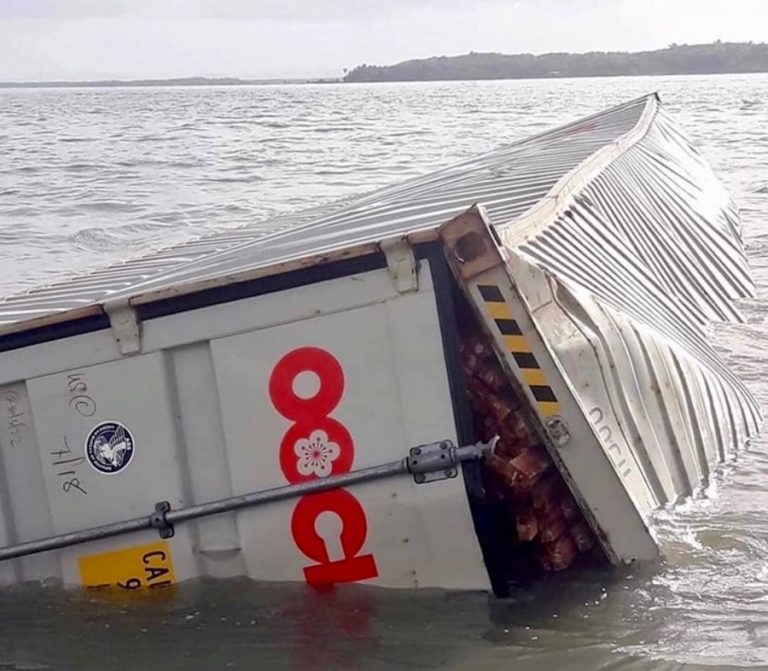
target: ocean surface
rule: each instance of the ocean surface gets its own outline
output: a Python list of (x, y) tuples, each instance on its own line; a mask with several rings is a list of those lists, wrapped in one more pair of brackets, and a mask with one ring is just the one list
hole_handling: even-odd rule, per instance
[[(587, 79), (532, 81), (187, 88), (29, 90), (0, 90), (0, 295), (17, 292), (211, 232), (261, 221), (268, 231), (270, 217), (418, 175), (522, 137), (655, 90), (715, 166), (741, 206), (747, 247), (760, 296), (743, 304), (746, 323), (718, 327), (713, 335), (726, 357), (768, 406), (768, 75)], [(759, 440), (721, 468), (703, 496), (656, 516), (655, 529), (667, 556), (664, 564), (613, 571), (569, 572), (500, 601), (485, 595), (433, 591), (391, 592), (355, 585), (319, 594), (299, 585), (264, 585), (243, 580), (185, 583), (174, 591), (129, 598), (104, 598), (51, 586), (27, 585), (0, 592), (0, 669), (152, 669), (157, 671), (227, 669), (495, 670), (556, 671), (571, 669), (650, 671), (768, 667), (768, 440)]]

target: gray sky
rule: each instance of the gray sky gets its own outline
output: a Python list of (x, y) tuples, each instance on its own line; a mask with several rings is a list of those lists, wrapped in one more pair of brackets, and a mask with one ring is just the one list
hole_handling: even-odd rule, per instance
[(722, 41), (768, 41), (768, 0), (0, 0), (0, 80), (18, 80), (173, 77), (193, 75), (251, 77), (255, 78), (335, 76), (360, 63), (387, 64), (411, 58), (489, 51), (508, 53), (526, 52), (654, 49), (676, 43)]

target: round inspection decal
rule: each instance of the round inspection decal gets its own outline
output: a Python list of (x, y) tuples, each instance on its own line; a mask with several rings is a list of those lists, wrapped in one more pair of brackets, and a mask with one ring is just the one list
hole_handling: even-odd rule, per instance
[(94, 469), (101, 473), (114, 474), (124, 470), (132, 460), (134, 452), (134, 442), (133, 437), (127, 427), (116, 421), (99, 422), (89, 433), (85, 443), (85, 451), (87, 459)]

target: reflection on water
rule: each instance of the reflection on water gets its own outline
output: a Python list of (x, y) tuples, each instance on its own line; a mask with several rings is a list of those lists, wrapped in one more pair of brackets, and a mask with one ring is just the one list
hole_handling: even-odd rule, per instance
[[(714, 328), (718, 345), (764, 403), (768, 404), (765, 364), (768, 359), (768, 238), (762, 224), (768, 214), (768, 76), (755, 76), (232, 88), (203, 89), (0, 91), (0, 219), (3, 225), (1, 295), (209, 232), (261, 220), (273, 215), (403, 179), (656, 89), (715, 165), (743, 208), (746, 243), (761, 296), (743, 304), (747, 323)], [(703, 497), (656, 516), (655, 531), (665, 550), (666, 563), (617, 571), (572, 573), (521, 589), (510, 599), (496, 602), (485, 595), (384, 591), (355, 585), (319, 593), (300, 585), (263, 585), (242, 580), (183, 584), (174, 590), (129, 598), (27, 585), (0, 593), (0, 669), (425, 669), (498, 670), (768, 668), (768, 461), (763, 440), (718, 471)]]

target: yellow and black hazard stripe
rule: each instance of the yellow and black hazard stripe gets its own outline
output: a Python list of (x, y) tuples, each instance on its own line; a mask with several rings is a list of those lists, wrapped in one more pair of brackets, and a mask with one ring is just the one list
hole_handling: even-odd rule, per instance
[(494, 323), (499, 332), (508, 351), (512, 356), (519, 370), (522, 380), (529, 388), (541, 415), (545, 418), (560, 414), (560, 405), (552, 388), (548, 383), (545, 375), (517, 321), (514, 316), (499, 287), (495, 285), (478, 285), (478, 290), (483, 301), (486, 313)]

